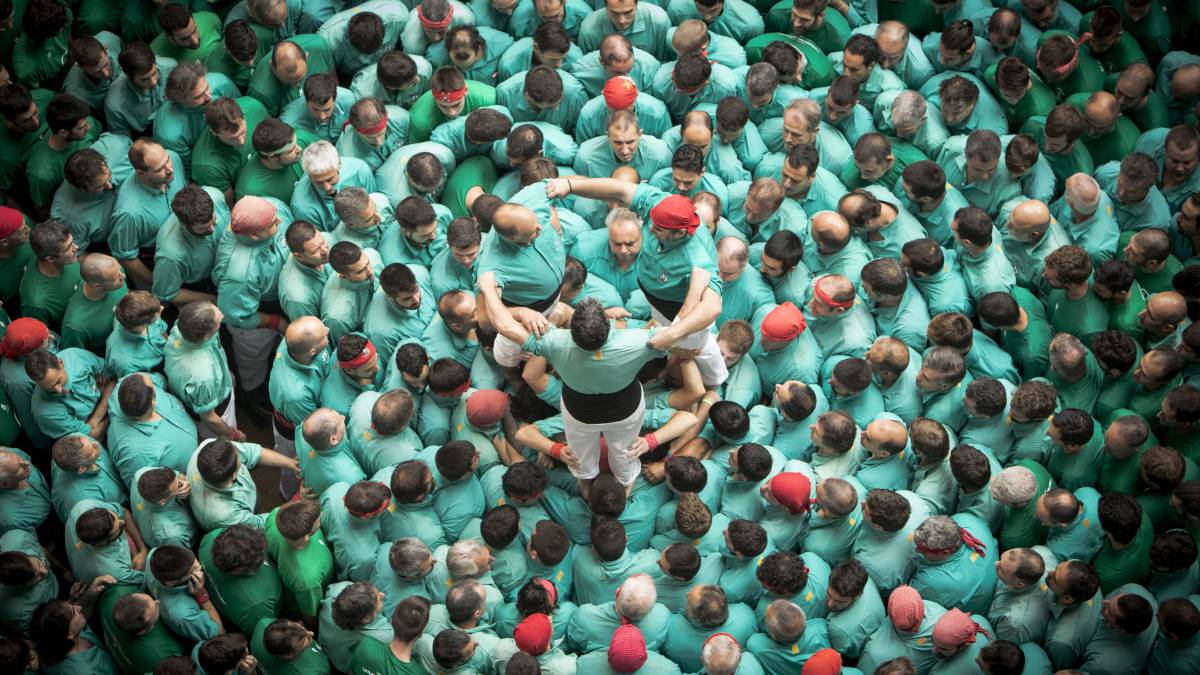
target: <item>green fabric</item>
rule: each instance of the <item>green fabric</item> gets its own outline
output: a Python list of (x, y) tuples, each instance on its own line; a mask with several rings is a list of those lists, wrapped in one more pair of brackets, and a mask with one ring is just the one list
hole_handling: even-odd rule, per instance
[(230, 218), (230, 210), (221, 191), (214, 187), (204, 187), (205, 192), (212, 201), (215, 221), (213, 232), (203, 237), (198, 237), (189, 232), (172, 212), (155, 236), (155, 264), (151, 291), (161, 300), (170, 301), (176, 298), (185, 284), (189, 285), (206, 282), (212, 277), (217, 255), (218, 244), (227, 230)]
[(231, 442), (239, 457), (239, 465), (231, 485), (220, 488), (213, 487), (203, 480), (197, 467), (199, 450), (190, 458), (186, 473), (192, 484), (192, 491), (189, 498), (193, 512), (200, 527), (206, 530), (210, 530), (235, 524), (242, 524), (254, 527), (262, 527), (267, 514), (256, 514), (257, 488), (250, 472), (258, 464), (263, 448), (256, 443), (242, 442)]
[(168, 544), (173, 544), (191, 548), (198, 534), (198, 528), (186, 503), (175, 498), (170, 499), (164, 506), (144, 500), (138, 490), (137, 482), (141, 474), (156, 467), (147, 466), (136, 471), (130, 484), (130, 498), (131, 512), (147, 546), (153, 548)]
[(1100, 578), (1101, 592), (1108, 593), (1120, 586), (1129, 583), (1142, 583), (1149, 577), (1149, 551), (1154, 539), (1154, 527), (1148, 515), (1143, 513), (1140, 527), (1132, 541), (1120, 549), (1115, 548), (1110, 540), (1106, 539), (1093, 564)]
[(50, 133), (30, 149), (26, 166), (26, 178), (30, 191), (30, 196), (36, 204), (46, 206), (50, 204), (56, 190), (64, 181), (64, 167), (68, 158), (76, 152), (90, 146), (99, 136), (102, 130), (102, 126), (99, 121), (92, 117), (87, 117), (88, 128), (82, 139), (72, 141), (62, 150), (56, 150), (49, 145)]
[[(278, 80), (270, 66), (270, 53), (260, 57), (255, 67), (246, 93), (262, 102), (268, 113), (273, 116), (278, 114), (288, 102), (301, 97), (304, 80), (292, 85), (285, 85)], [(334, 69), (332, 51), (323, 38), (316, 34), (294, 35), (288, 39), (304, 51), (307, 57), (307, 77), (319, 73), (329, 73)]]
[(1019, 100), (1014, 104), (1009, 102), (1001, 95), (995, 79), (996, 65), (990, 65), (985, 72), (985, 82), (991, 88), (1011, 124), (1009, 128), (1021, 128), (1029, 118), (1047, 115), (1056, 104), (1056, 99), (1054, 93), (1040, 78), (1037, 74), (1031, 71), (1029, 75), (1032, 83), (1030, 90)]
[(173, 59), (179, 62), (193, 61), (198, 62), (205, 62), (207, 57), (217, 49), (222, 40), (222, 28), (220, 16), (208, 11), (192, 12), (192, 18), (196, 25), (199, 44), (196, 48), (186, 48), (178, 46), (163, 32), (153, 39), (149, 46), (157, 55)]
[(113, 610), (118, 600), (127, 595), (144, 592), (141, 587), (130, 584), (122, 584), (113, 587), (102, 594), (96, 607), (105, 637), (105, 644), (122, 672), (144, 673), (151, 672), (159, 662), (173, 656), (180, 656), (186, 653), (183, 645), (160, 621), (155, 623), (148, 633), (135, 637), (120, 629), (113, 620)]
[(272, 654), (266, 649), (263, 639), (266, 629), (276, 620), (272, 618), (263, 618), (256, 626), (250, 639), (250, 652), (257, 658), (261, 671), (273, 675), (327, 675), (332, 671), (328, 659), (320, 645), (314, 640), (309, 645), (297, 658), (285, 660)]
[(9, 128), (7, 124), (0, 124), (0, 187), (7, 189), (11, 187), (13, 179), (23, 170), (32, 148), (49, 132), (44, 112), (49, 102), (56, 93), (45, 89), (33, 89), (30, 94), (39, 111), (39, 127), (33, 131), (16, 131)]
[[(412, 106), (410, 113), (410, 123), (408, 143), (428, 141), (434, 128), (450, 119), (436, 106), (431, 91), (425, 91)], [(464, 107), (460, 115), (466, 115), (476, 109), (496, 104), (496, 89), (490, 85), (468, 79)]]
[(93, 300), (84, 296), (82, 285), (71, 298), (67, 306), (63, 321), (61, 346), (66, 347), (82, 347), (94, 352), (103, 352), (106, 341), (115, 324), (113, 313), (117, 303), (128, 293), (128, 289), (123, 283), (119, 288), (108, 292), (99, 300)]
[(238, 630), (244, 633), (252, 632), (261, 620), (275, 617), (282, 590), (280, 579), (274, 567), (264, 560), (255, 573), (248, 576), (234, 575), (220, 569), (213, 560), (212, 550), (215, 540), (226, 529), (222, 528), (208, 533), (201, 541), (197, 556), (206, 571), (206, 587), (211, 590), (212, 601), (222, 616), (227, 617)]
[(422, 675), (427, 672), (414, 655), (409, 662), (402, 661), (392, 653), (389, 644), (369, 638), (361, 640), (355, 648), (351, 657), (349, 671), (350, 675)]
[[(41, 605), (56, 598), (59, 591), (59, 583), (52, 571), (44, 579), (28, 585), (18, 586), (0, 585), (0, 602), (4, 608), (0, 617), (0, 625), (8, 634), (28, 635), (30, 624), (36, 609)], [(20, 529), (6, 531), (0, 538), (0, 553), (19, 553), (36, 558), (49, 569), (50, 563), (36, 536), (32, 531)]]
[(38, 319), (54, 330), (60, 326), (70, 299), (78, 287), (82, 284), (78, 263), (73, 263), (65, 267), (57, 277), (43, 275), (34, 261), (30, 260), (21, 281), (20, 288), (20, 297), (23, 316)]
[(59, 394), (48, 392), (40, 387), (34, 390), (32, 406), (40, 430), (53, 439), (72, 433), (88, 434), (91, 430), (85, 420), (90, 417), (99, 401), (101, 391), (96, 379), (102, 370), (103, 362), (95, 355), (83, 349), (72, 348), (58, 351), (67, 380), (63, 393)]
[[(1003, 525), (997, 536), (997, 540), (1001, 549), (1020, 548), (1028, 548), (1046, 542), (1047, 529), (1038, 519), (1035, 512), (1036, 504), (1041, 495), (1056, 485), (1050, 472), (1040, 464), (1030, 459), (1022, 459), (1013, 463), (1012, 466), (1022, 466), (1033, 472), (1037, 482), (1037, 490), (1033, 498), (1022, 508), (1008, 508)], [(1056, 453), (1061, 451), (1056, 447)]]
[(294, 548), (280, 533), (276, 524), (278, 509), (274, 509), (267, 517), (264, 529), (266, 535), (269, 555), (275, 563), (288, 605), (307, 616), (317, 616), (325, 587), (334, 577), (334, 562), (332, 552), (326, 541), (322, 530), (318, 529), (303, 548)]
[(68, 47), (71, 35), (70, 25), (73, 19), (72, 9), (68, 8), (66, 26), (57, 34), (42, 43), (36, 43), (25, 33), (19, 34), (15, 41), (11, 60), (12, 80), (30, 89), (34, 89), (51, 83), (68, 62)]
[(19, 293), (26, 267), (34, 263), (35, 257), (30, 244), (27, 240), (18, 246), (11, 256), (0, 258), (0, 301), (8, 300)]
[(186, 342), (182, 337), (176, 325), (168, 336), (165, 358), (165, 372), (173, 390), (183, 402), (186, 408), (197, 415), (213, 410), (231, 395), (233, 385), (226, 355), (220, 343), (219, 335), (215, 335), (204, 343), (197, 345)]
[(258, 100), (248, 96), (244, 96), (236, 99), (245, 119), (246, 129), (245, 142), (238, 148), (226, 144), (220, 140), (206, 127), (201, 132), (192, 150), (190, 173), (192, 179), (204, 186), (211, 186), (222, 192), (233, 190), (244, 167), (255, 155), (251, 141), (254, 131), (260, 122), (267, 117), (266, 109)]

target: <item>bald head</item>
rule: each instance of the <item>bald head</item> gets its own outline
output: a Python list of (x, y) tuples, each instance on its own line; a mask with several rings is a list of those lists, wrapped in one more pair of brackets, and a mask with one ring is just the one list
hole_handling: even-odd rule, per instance
[(1065, 183), (1065, 196), (1068, 204), (1075, 213), (1083, 215), (1094, 215), (1100, 200), (1100, 188), (1095, 179), (1089, 175), (1081, 172), (1070, 176)]
[(843, 216), (833, 211), (821, 211), (812, 216), (810, 224), (810, 232), (819, 249), (824, 253), (836, 252), (845, 246), (849, 239), (851, 233), (849, 224)]
[(637, 171), (633, 167), (627, 166), (620, 166), (613, 171), (610, 177), (617, 180), (633, 184), (636, 184), (640, 182), (640, 177)]
[(885, 336), (877, 339), (868, 350), (866, 359), (872, 370), (880, 369), (897, 373), (901, 372), (906, 369), (910, 361), (909, 350), (905, 342), (893, 337)]
[(861, 439), (863, 446), (873, 453), (885, 453), (894, 454), (900, 452), (905, 448), (908, 438), (907, 429), (902, 422), (890, 419), (878, 419), (870, 423), (864, 431)]
[(318, 408), (304, 420), (302, 427), (302, 432), (305, 440), (316, 450), (325, 450), (333, 447), (345, 437), (344, 417), (339, 413), (329, 408)]
[(290, 323), (285, 334), (285, 340), (290, 355), (297, 359), (301, 355), (317, 351), (325, 343), (328, 332), (327, 327), (319, 318), (311, 316), (299, 317)]
[(611, 60), (624, 60), (633, 58), (632, 45), (626, 37), (620, 34), (612, 33), (603, 38), (599, 47), (600, 54), (602, 61), (607, 63)]
[(80, 275), (85, 283), (99, 290), (114, 290), (122, 285), (124, 281), (120, 264), (113, 258), (107, 255), (95, 253), (90, 253), (80, 258)]
[(1155, 76), (1154, 72), (1146, 63), (1136, 62), (1124, 68), (1119, 76), (1115, 88), (1122, 108), (1131, 108), (1138, 107), (1153, 85)]
[(732, 236), (722, 237), (717, 246), (718, 258), (717, 262), (719, 274), (724, 282), (728, 283), (737, 279), (745, 268), (748, 260), (748, 247), (742, 239)]
[(828, 298), (838, 304), (854, 302), (856, 293), (853, 283), (843, 275), (832, 274), (820, 277), (814, 282), (815, 288), (819, 290), (819, 294), (815, 293), (809, 307), (818, 313), (826, 315), (840, 310), (821, 299), (818, 295)]
[(1187, 304), (1183, 295), (1175, 291), (1167, 291), (1153, 294), (1147, 301), (1146, 308), (1156, 321), (1177, 325), (1187, 317)]
[(1178, 69), (1172, 76), (1170, 90), (1172, 97), (1179, 100), (1186, 100), (1200, 95), (1200, 64), (1188, 64)]
[(1044, 234), (1049, 227), (1051, 219), (1051, 215), (1048, 207), (1043, 201), (1030, 199), (1020, 204), (1013, 209), (1007, 228), (1016, 239), (1024, 241), (1036, 241)]
[(307, 54), (295, 43), (291, 41), (284, 41), (276, 44), (271, 54), (271, 68), (277, 79), (282, 83), (289, 86), (294, 86), (304, 79), (308, 73)]
[(1120, 116), (1120, 104), (1114, 95), (1105, 91), (1099, 91), (1094, 93), (1088, 98), (1083, 111), (1086, 124), (1090, 133), (1094, 136), (1100, 136), (1109, 131), (1113, 128)]
[(699, 19), (689, 19), (680, 23), (672, 37), (672, 47), (679, 56), (690, 53), (698, 52), (706, 46), (709, 40), (708, 25)]
[(517, 244), (526, 244), (536, 238), (540, 228), (536, 214), (526, 206), (518, 204), (506, 203), (497, 208), (493, 215), (493, 225), (499, 235)]
[(1112, 421), (1104, 431), (1104, 449), (1106, 453), (1115, 459), (1120, 460), (1132, 457), (1149, 437), (1149, 427), (1141, 415), (1129, 414)]

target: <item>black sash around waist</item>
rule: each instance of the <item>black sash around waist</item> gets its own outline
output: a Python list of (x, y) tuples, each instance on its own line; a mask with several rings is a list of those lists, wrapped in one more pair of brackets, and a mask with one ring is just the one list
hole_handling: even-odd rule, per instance
[(681, 309), (684, 303), (680, 301), (667, 300), (656, 296), (649, 292), (639, 279), (639, 287), (643, 292), (649, 304), (656, 310), (668, 319), (673, 321)]
[(597, 394), (588, 394), (575, 391), (564, 383), (562, 391), (563, 403), (572, 418), (580, 422), (590, 424), (603, 424), (616, 422), (626, 419), (636, 411), (642, 400), (643, 394), (641, 384), (635, 377), (627, 386), (616, 392)]

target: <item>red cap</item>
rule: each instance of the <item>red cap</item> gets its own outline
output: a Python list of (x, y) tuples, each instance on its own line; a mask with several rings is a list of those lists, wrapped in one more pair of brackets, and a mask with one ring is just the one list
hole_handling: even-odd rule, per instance
[(806, 328), (806, 320), (801, 310), (792, 302), (788, 301), (771, 310), (763, 320), (761, 326), (761, 333), (763, 338), (775, 342), (784, 342), (791, 341), (802, 333)]
[(634, 673), (644, 665), (648, 657), (645, 640), (641, 631), (634, 624), (624, 623), (617, 628), (613, 634), (609, 645), (608, 658), (609, 665), (616, 673)]
[(549, 650), (553, 634), (553, 627), (550, 618), (542, 613), (536, 613), (527, 617), (517, 625), (514, 631), (514, 639), (518, 647), (523, 651), (535, 656), (542, 654)]
[(700, 224), (700, 220), (692, 200), (686, 196), (675, 194), (666, 197), (650, 210), (650, 217), (654, 225), (664, 229), (679, 230), (686, 230), (689, 235), (693, 234)]
[(0, 342), (0, 355), (13, 361), (41, 347), (49, 335), (48, 327), (38, 319), (24, 317), (13, 320), (8, 326)]
[(504, 392), (494, 389), (477, 390), (466, 399), (466, 413), (468, 421), (474, 426), (480, 428), (490, 427), (500, 421), (508, 411), (509, 405), (509, 398)]
[(13, 208), (0, 206), (0, 238), (4, 238), (20, 229), (24, 224), (25, 220), (23, 214), (19, 211)]
[(602, 88), (602, 94), (608, 109), (628, 109), (635, 104), (638, 93), (637, 87), (632, 78), (625, 76), (617, 76), (608, 80)]
[(811, 503), (811, 480), (801, 472), (782, 472), (773, 477), (769, 484), (771, 493), (777, 501), (793, 514), (805, 513), (809, 510)]

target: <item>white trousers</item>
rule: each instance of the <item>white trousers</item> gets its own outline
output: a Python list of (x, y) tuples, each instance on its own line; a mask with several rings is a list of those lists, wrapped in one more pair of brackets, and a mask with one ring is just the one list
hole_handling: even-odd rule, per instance
[(624, 453), (639, 438), (645, 410), (644, 396), (639, 402), (637, 409), (625, 419), (610, 423), (594, 424), (580, 422), (571, 416), (565, 404), (560, 402), (567, 444), (579, 461), (579, 467), (571, 473), (578, 479), (588, 480), (598, 477), (602, 436), (607, 446), (610, 470), (620, 483), (627, 486), (633, 483), (641, 472), (641, 459), (627, 460)]
[(278, 334), (276, 330), (260, 328), (247, 330), (230, 327), (234, 354), (243, 391), (253, 391), (266, 382), (274, 355), (275, 343)]
[[(703, 381), (706, 387), (715, 387), (724, 383), (728, 376), (728, 370), (725, 364), (723, 356), (717, 343), (715, 334), (707, 327), (690, 334), (675, 342), (672, 346), (692, 350), (699, 350), (700, 354), (694, 359), (699, 369)], [(651, 305), (651, 316), (659, 324), (665, 326), (678, 322), (678, 318), (673, 321), (668, 318)]]
[[(230, 397), (224, 413), (220, 415), (220, 418), (231, 427), (236, 428), (237, 424), (236, 411), (236, 386), (231, 389)], [(197, 419), (197, 426), (198, 436), (201, 441), (215, 439), (219, 435), (206, 423), (201, 419)]]

